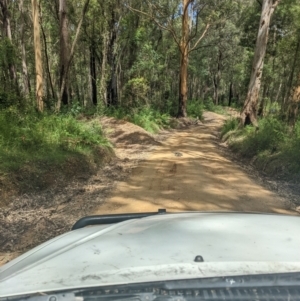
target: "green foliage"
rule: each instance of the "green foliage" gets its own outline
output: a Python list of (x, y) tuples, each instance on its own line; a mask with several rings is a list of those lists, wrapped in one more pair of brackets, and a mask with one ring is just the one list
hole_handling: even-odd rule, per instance
[(154, 110), (148, 107), (145, 107), (138, 111), (137, 111), (130, 116), (129, 121), (140, 126), (146, 130), (151, 133), (155, 133), (159, 131), (161, 128), (165, 128), (169, 126), (170, 116), (166, 114), (163, 114), (156, 110)]
[(289, 137), (284, 145), (282, 145), (282, 157), (283, 157), (285, 161), (289, 162), (289, 169), (295, 172), (299, 172), (300, 170), (300, 120), (298, 120), (295, 125), (293, 131)]
[(259, 121), (259, 130), (257, 130), (253, 127), (246, 127), (245, 132), (247, 135), (244, 140), (242, 144), (241, 151), (242, 155), (252, 157), (258, 154), (263, 151), (268, 150), (272, 152), (278, 151), (280, 144), (285, 140), (286, 126), (282, 122), (273, 117), (269, 117)]
[(103, 114), (109, 116), (114, 117), (118, 119), (126, 119), (129, 114), (130, 116), (130, 110), (128, 108), (121, 106), (108, 106), (110, 107), (105, 107), (103, 111)]
[(9, 65), (13, 64), (15, 60), (16, 56), (15, 49), (11, 42), (8, 38), (2, 38), (0, 41), (0, 65), (1, 69), (7, 68), (8, 70)]
[(11, 75), (11, 67), (15, 64), (16, 58), (16, 52), (14, 47), (11, 42), (8, 38), (0, 38), (0, 71), (1, 69), (0, 76), (0, 108), (3, 108), (20, 103), (21, 98), (17, 94), (17, 88), (16, 83), (12, 80)]
[(227, 120), (226, 120), (221, 130), (221, 137), (224, 137), (227, 133), (237, 130), (239, 125), (239, 120), (236, 118), (231, 118)]
[(203, 104), (203, 108), (208, 111), (209, 111), (221, 114), (226, 114), (226, 112), (221, 105), (215, 105), (212, 99), (213, 98), (209, 98), (205, 100)]
[(83, 122), (79, 121), (70, 115), (57, 115), (39, 114), (32, 112), (22, 112), (15, 107), (10, 107), (9, 109), (3, 110), (0, 114), (0, 170), (6, 169), (17, 168), (25, 162), (46, 161), (56, 163), (61, 160), (65, 160), (71, 155), (82, 155), (89, 156), (100, 147), (109, 147), (109, 143), (104, 136), (101, 127), (98, 123), (92, 121), (88, 122)]
[(8, 108), (9, 107), (13, 105), (17, 105), (22, 103), (22, 101), (24, 101), (21, 97), (17, 96), (14, 91), (4, 91), (0, 89), (0, 109)]
[(125, 97), (130, 100), (128, 101), (127, 99), (127, 105), (133, 105), (135, 106), (142, 103), (140, 101), (143, 103), (147, 102), (147, 93), (149, 89), (149, 87), (146, 79), (142, 77), (138, 77), (130, 80), (129, 80), (125, 86)]
[(187, 112), (189, 117), (199, 118), (201, 120), (203, 116), (203, 112), (204, 108), (203, 102), (199, 100), (190, 100), (192, 101), (188, 101), (187, 106)]
[(161, 129), (170, 127), (170, 115), (166, 113), (162, 113), (158, 110), (145, 106), (146, 107), (135, 108), (130, 110), (123, 107), (110, 107), (104, 110), (104, 112), (106, 115), (114, 117), (118, 119), (124, 119), (137, 125), (143, 128), (149, 132), (154, 133), (158, 132)]
[(266, 103), (265, 114), (270, 115), (278, 115), (278, 114), (280, 111), (280, 105), (278, 103), (274, 102), (273, 103), (268, 99), (266, 99)]
[(210, 98), (207, 98), (204, 102), (204, 108), (209, 111), (212, 111), (213, 112), (215, 108), (215, 105), (212, 99), (213, 98), (208, 97)]
[(256, 158), (256, 163), (257, 167), (264, 170), (268, 167), (270, 172), (300, 172), (300, 120), (296, 122), (293, 130), (283, 122), (272, 116), (269, 116), (259, 121), (259, 128), (258, 130), (251, 126), (247, 126), (244, 128), (239, 128), (239, 124), (237, 119), (230, 119), (225, 122), (222, 129), (222, 134), (223, 140), (227, 140), (231, 148), (239, 153), (243, 156), (250, 159)]

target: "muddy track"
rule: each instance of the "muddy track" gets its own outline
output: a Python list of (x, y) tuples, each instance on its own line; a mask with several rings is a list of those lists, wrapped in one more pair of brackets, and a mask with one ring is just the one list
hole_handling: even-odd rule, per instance
[(296, 214), (289, 200), (263, 187), (255, 174), (254, 176), (231, 160), (220, 146), (218, 131), (226, 117), (208, 111), (204, 115), (204, 123), (178, 130), (163, 133), (157, 136), (150, 135), (142, 129), (125, 122), (108, 119), (102, 120), (107, 132), (115, 146), (116, 158), (93, 175), (84, 175), (66, 187), (62, 190), (48, 190), (41, 194), (22, 195), (12, 201), (9, 207), (0, 209), (0, 265), (43, 242), (70, 229), (71, 225), (83, 215), (129, 212), (155, 211), (160, 208), (164, 208), (171, 212), (180, 211), (241, 211), (266, 212)]

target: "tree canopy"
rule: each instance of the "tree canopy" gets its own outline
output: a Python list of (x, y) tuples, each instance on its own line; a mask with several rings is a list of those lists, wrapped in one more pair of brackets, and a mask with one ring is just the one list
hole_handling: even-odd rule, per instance
[[(26, 1), (0, 0), (1, 31), (0, 48), (0, 106), (4, 108), (11, 105), (25, 104), (34, 107), (40, 111), (47, 110), (59, 111), (63, 108), (68, 111), (74, 103), (84, 107), (115, 107), (132, 108), (148, 106), (178, 117), (187, 116), (187, 104), (192, 101), (228, 105), (245, 108), (249, 94), (251, 76), (259, 82), (259, 88), (255, 93), (257, 97), (254, 102), (255, 117), (264, 115), (265, 110), (271, 106), (279, 110), (283, 119), (293, 123), (297, 119), (300, 99), (300, 24), (299, 19), (300, 5), (297, 0), (276, 1), (270, 0), (257, 1), (251, 0), (206, 1), (188, 0), (149, 0), (145, 1), (129, 0), (124, 1), (116, 0), (103, 1), (91, 0), (80, 1), (58, 0), (52, 1), (38, 0)], [(266, 28), (264, 64), (259, 73), (253, 71), (253, 62), (257, 53), (257, 41), (262, 20), (263, 9), (267, 4), (272, 10), (272, 15)]]

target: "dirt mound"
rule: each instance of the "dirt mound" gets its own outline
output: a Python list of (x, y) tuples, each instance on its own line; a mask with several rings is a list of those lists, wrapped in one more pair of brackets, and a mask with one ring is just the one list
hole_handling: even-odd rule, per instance
[(101, 119), (101, 123), (105, 132), (109, 138), (114, 144), (119, 146), (124, 145), (138, 144), (145, 145), (159, 145), (154, 136), (139, 126), (131, 123), (124, 120), (118, 120), (112, 117), (104, 117)]

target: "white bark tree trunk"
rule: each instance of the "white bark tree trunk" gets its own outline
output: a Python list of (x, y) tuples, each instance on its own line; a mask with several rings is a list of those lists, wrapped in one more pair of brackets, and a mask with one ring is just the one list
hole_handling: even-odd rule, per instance
[(262, 74), (267, 45), (269, 31), (270, 21), (273, 14), (277, 5), (279, 4), (280, 0), (275, 1), (273, 0), (263, 0), (262, 6), (262, 10), (258, 33), (256, 43), (254, 56), (251, 75), (247, 96), (244, 105), (243, 109), (241, 113), (241, 121), (242, 125), (252, 124), (258, 128), (257, 117), (257, 107), (261, 83)]

